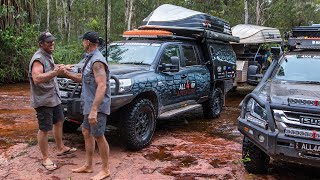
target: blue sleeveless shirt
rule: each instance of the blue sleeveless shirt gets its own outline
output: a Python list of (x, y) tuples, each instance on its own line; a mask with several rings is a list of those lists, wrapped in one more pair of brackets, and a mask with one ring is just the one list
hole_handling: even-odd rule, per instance
[(83, 70), (82, 71), (82, 91), (81, 95), (83, 111), (83, 115), (86, 115), (90, 113), (93, 101), (94, 100), (97, 86), (94, 76), (92, 67), (95, 62), (100, 62), (106, 65), (106, 74), (107, 75), (106, 82), (106, 92), (102, 102), (98, 108), (98, 112), (103, 113), (109, 115), (110, 113), (111, 96), (110, 83), (109, 81), (110, 77), (110, 72), (105, 58), (97, 48), (96, 50), (92, 52), (87, 55), (87, 61)]

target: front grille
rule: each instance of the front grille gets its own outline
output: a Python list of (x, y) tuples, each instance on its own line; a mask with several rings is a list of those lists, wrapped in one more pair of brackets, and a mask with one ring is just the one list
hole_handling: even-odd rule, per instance
[(62, 98), (68, 98), (72, 97), (77, 98), (75, 97), (79, 98), (81, 93), (81, 87), (82, 89), (81, 83), (78, 83), (67, 78), (57, 78), (58, 83), (60, 92)]
[(316, 121), (320, 120), (320, 116), (318, 114), (314, 114), (301, 112), (290, 111), (274, 110), (274, 116), (277, 122), (278, 122), (277, 125), (279, 129), (283, 129), (284, 131), (283, 132), (286, 136), (295, 137), (303, 139), (307, 139), (320, 140), (320, 125), (314, 124), (312, 124), (312, 121), (304, 122), (303, 122), (299, 119), (302, 117), (307, 117)]
[(284, 113), (286, 117), (288, 120), (286, 123), (289, 127), (293, 127), (298, 128), (309, 130), (320, 130), (320, 126), (318, 125), (313, 124), (309, 123), (304, 123), (300, 122), (300, 117), (302, 116), (309, 117), (315, 119), (320, 119), (320, 116), (318, 114), (314, 114), (299, 112), (288, 111), (284, 111)]

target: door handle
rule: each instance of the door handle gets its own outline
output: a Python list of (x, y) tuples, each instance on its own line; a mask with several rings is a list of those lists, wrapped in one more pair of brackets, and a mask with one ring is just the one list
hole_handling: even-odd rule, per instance
[(187, 78), (187, 75), (181, 75), (182, 80), (183, 79)]

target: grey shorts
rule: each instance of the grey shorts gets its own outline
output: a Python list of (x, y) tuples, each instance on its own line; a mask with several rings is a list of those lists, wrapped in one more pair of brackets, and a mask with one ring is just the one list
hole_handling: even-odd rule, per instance
[(90, 125), (88, 119), (88, 114), (84, 115), (84, 119), (82, 124), (82, 128), (90, 129), (89, 130), (91, 135), (95, 137), (103, 136), (105, 132), (107, 119), (107, 115), (103, 113), (98, 113), (97, 118), (97, 123), (93, 126)]
[(39, 128), (42, 131), (48, 131), (52, 130), (53, 126), (53, 124), (55, 124), (60, 121), (63, 121), (64, 119), (63, 109), (61, 104), (58, 105), (54, 107), (47, 107), (43, 106), (36, 108), (35, 109), (37, 113), (37, 116)]

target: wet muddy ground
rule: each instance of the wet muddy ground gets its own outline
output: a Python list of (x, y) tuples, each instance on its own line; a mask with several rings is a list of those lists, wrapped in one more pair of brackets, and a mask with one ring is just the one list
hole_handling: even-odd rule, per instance
[[(249, 174), (245, 171), (242, 163), (241, 152), (242, 135), (237, 130), (237, 118), (240, 112), (238, 106), (245, 95), (250, 92), (251, 88), (240, 88), (237, 92), (228, 94), (224, 111), (220, 118), (212, 120), (204, 120), (201, 110), (188, 113), (181, 116), (164, 121), (158, 121), (156, 131), (151, 145), (138, 152), (128, 152), (120, 142), (117, 132), (110, 132), (106, 135), (110, 145), (110, 159), (111, 179), (234, 179), (320, 179), (318, 169), (296, 165), (277, 163), (272, 164), (267, 175), (255, 175)], [(29, 107), (29, 84), (0, 85), (0, 179), (88, 179), (93, 174), (77, 174), (71, 173), (71, 169), (82, 165), (84, 157), (84, 142), (81, 133), (65, 134), (64, 138), (66, 143), (79, 149), (74, 156), (59, 158), (54, 155), (55, 146), (50, 137), (49, 150), (50, 155), (60, 168), (53, 172), (46, 171), (40, 164), (39, 150), (36, 144), (37, 121), (34, 110)], [(94, 159), (94, 168), (101, 168), (101, 163), (96, 152)]]

